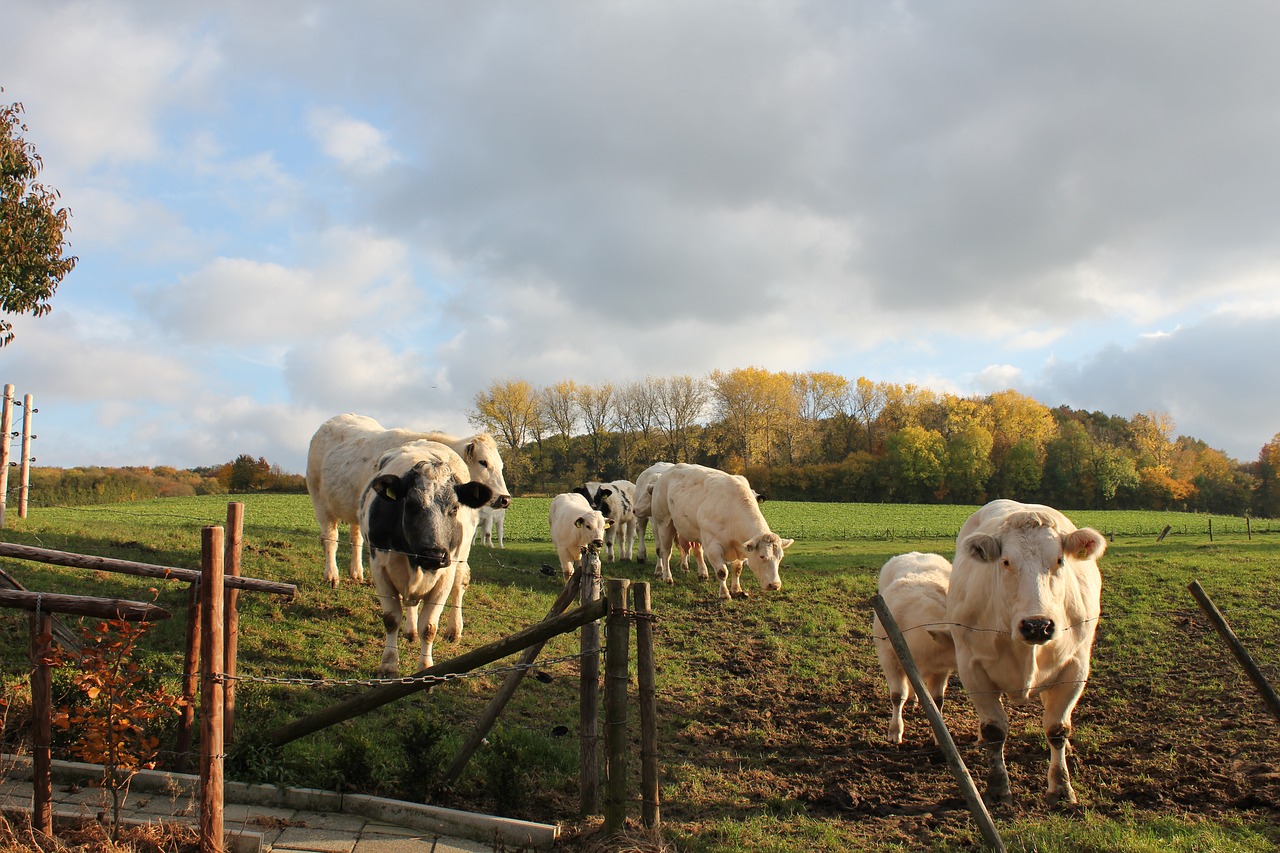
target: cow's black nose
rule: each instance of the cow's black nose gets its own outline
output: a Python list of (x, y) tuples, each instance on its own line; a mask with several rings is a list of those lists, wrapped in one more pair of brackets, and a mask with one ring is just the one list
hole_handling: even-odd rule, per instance
[(1052, 639), (1055, 632), (1055, 623), (1050, 619), (1023, 619), (1019, 625), (1019, 632), (1026, 641), (1033, 644), (1042, 644)]
[(449, 551), (439, 548), (428, 548), (412, 555), (411, 562), (415, 568), (424, 571), (432, 571), (448, 566), (451, 561)]

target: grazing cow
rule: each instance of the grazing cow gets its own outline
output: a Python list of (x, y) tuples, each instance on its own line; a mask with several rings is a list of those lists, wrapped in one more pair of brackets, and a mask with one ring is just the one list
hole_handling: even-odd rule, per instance
[(470, 544), (470, 530), (475, 524), (476, 509), (492, 499), (492, 489), (471, 479), (464, 461), (448, 446), (434, 441), (414, 441), (386, 452), (378, 459), (376, 472), (360, 500), (360, 527), (371, 548), (371, 573), (379, 596), (385, 630), (385, 646), (378, 672), (381, 677), (399, 675), (398, 637), (407, 607), (410, 615), (409, 637), (421, 640), (420, 669), (433, 665), (432, 646), (442, 610), (452, 590), (461, 551)]
[[(952, 568), (950, 562), (940, 555), (909, 552), (892, 558), (883, 565), (879, 577), (878, 591), (898, 625), (927, 690), (938, 708), (942, 708), (949, 675), (956, 667), (955, 647), (946, 620), (947, 591)], [(905, 703), (914, 696), (914, 691), (902, 665), (877, 615), (873, 619), (873, 642), (888, 686), (891, 710), (888, 738), (891, 743), (902, 744), (904, 731), (903, 712)]]
[(636, 485), (626, 480), (617, 480), (605, 483), (589, 482), (584, 486), (572, 491), (586, 498), (591, 507), (600, 511), (610, 523), (605, 534), (605, 546), (608, 559), (612, 562), (619, 556), (625, 560), (631, 560), (636, 532), (636, 519), (633, 509)]
[(549, 520), (552, 543), (556, 549), (565, 580), (571, 576), (578, 562), (582, 549), (590, 547), (598, 548), (603, 545), (604, 535), (609, 522), (599, 510), (593, 509), (582, 495), (577, 493), (561, 493), (552, 498), (549, 513)]
[(340, 583), (336, 559), (339, 526), (344, 522), (350, 526), (351, 550), (349, 573), (352, 580), (363, 581), (362, 540), (359, 525), (359, 503), (382, 455), (392, 449), (417, 440), (439, 441), (453, 449), (467, 464), (473, 481), (484, 483), (493, 493), (492, 506), (505, 508), (511, 500), (503, 476), (503, 464), (492, 437), (486, 433), (460, 438), (437, 432), (421, 433), (403, 429), (385, 429), (373, 418), (349, 413), (335, 416), (321, 425), (311, 440), (307, 463), (306, 483), (320, 529), (325, 563), (325, 580), (334, 588)]
[[(635, 481), (635, 498), (633, 507), (639, 544), (636, 562), (647, 563), (646, 535), (651, 515), (652, 490), (661, 474), (673, 467), (673, 462), (658, 461), (643, 471)], [(687, 560), (683, 566), (688, 569)]]
[[(782, 538), (771, 531), (758, 506), (756, 498), (745, 478), (703, 466), (680, 463), (662, 474), (654, 488), (651, 507), (657, 543), (658, 570), (663, 581), (673, 583), (669, 566), (671, 547), (678, 542), (700, 542), (707, 563), (715, 568), (720, 583), (719, 598), (748, 597), (740, 582), (742, 562), (749, 565), (762, 589), (781, 590), (779, 567), (784, 552), (795, 540)], [(728, 582), (732, 572), (732, 587)]]
[(1003, 752), (1009, 725), (1001, 694), (1016, 702), (1038, 695), (1043, 708), (1043, 726), (1050, 749), (1047, 792), (1050, 803), (1076, 803), (1065, 758), (1072, 730), (1071, 715), (1089, 677), (1091, 649), (1100, 613), (1101, 578), (1096, 562), (1106, 550), (1106, 540), (1093, 528), (1078, 529), (1058, 510), (1044, 506), (997, 499), (976, 511), (960, 529), (946, 608), (955, 644), (958, 673), (977, 713), (981, 740), (988, 752), (988, 801), (1013, 803)]
[(478, 514), (479, 519), (475, 537), (472, 542), (481, 541), (485, 546), (494, 547), (494, 533), (496, 529), (497, 547), (505, 548), (504, 542), (505, 508), (494, 508), (486, 505), (480, 508)]

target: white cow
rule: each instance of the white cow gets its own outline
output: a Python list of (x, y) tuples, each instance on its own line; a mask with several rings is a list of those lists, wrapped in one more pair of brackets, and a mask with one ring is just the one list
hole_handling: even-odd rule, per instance
[(460, 457), (449, 446), (433, 441), (414, 441), (383, 453), (360, 501), (360, 527), (371, 548), (371, 572), (379, 597), (385, 631), (385, 645), (378, 672), (382, 677), (399, 675), (398, 637), (407, 607), (409, 611), (409, 641), (418, 638), (421, 644), (419, 666), (422, 670), (433, 665), (432, 648), (441, 612), (454, 586), (462, 551), (470, 545), (470, 529), (475, 527), (476, 508), (492, 499), (490, 487), (470, 480), (470, 472)]
[[(878, 591), (898, 625), (927, 690), (938, 708), (942, 708), (949, 675), (956, 667), (955, 647), (946, 620), (947, 593), (952, 568), (950, 562), (940, 555), (909, 552), (892, 558), (883, 565), (879, 577)], [(888, 686), (891, 710), (888, 738), (891, 743), (902, 744), (904, 731), (903, 712), (905, 703), (914, 696), (914, 691), (903, 667), (877, 615), (873, 619), (873, 642)]]
[(481, 507), (478, 514), (479, 518), (476, 534), (473, 543), (480, 542), (489, 547), (494, 547), (496, 530), (497, 547), (505, 549), (504, 538), (504, 529), (506, 508), (495, 508), (487, 506)]
[(322, 424), (312, 438), (308, 454), (306, 482), (321, 533), (325, 564), (325, 580), (334, 588), (340, 582), (336, 559), (339, 526), (344, 522), (350, 526), (351, 550), (349, 574), (353, 581), (362, 581), (364, 576), (362, 561), (363, 544), (359, 526), (359, 503), (382, 455), (387, 451), (416, 440), (431, 440), (446, 444), (463, 458), (471, 473), (471, 479), (486, 484), (494, 493), (492, 505), (505, 508), (511, 500), (503, 476), (503, 464), (492, 437), (484, 433), (461, 438), (438, 432), (421, 433), (403, 429), (384, 429), (374, 418), (348, 413), (335, 416)]
[(778, 590), (782, 587), (779, 570), (784, 550), (795, 541), (782, 538), (771, 531), (759, 508), (755, 495), (745, 478), (704, 466), (679, 463), (660, 476), (654, 489), (651, 508), (657, 543), (658, 571), (662, 580), (671, 584), (670, 561), (671, 547), (678, 542), (700, 542), (707, 565), (714, 566), (720, 583), (719, 598), (748, 597), (740, 582), (742, 563), (748, 564), (763, 590)]
[(549, 522), (552, 542), (556, 550), (563, 573), (566, 580), (572, 575), (583, 549), (591, 547), (598, 548), (602, 546), (608, 521), (599, 510), (592, 509), (586, 498), (576, 493), (560, 493), (552, 499), (549, 512)]
[[(658, 461), (639, 474), (635, 482), (635, 498), (633, 507), (639, 544), (636, 562), (647, 563), (646, 535), (651, 515), (652, 492), (658, 478), (666, 471), (673, 467), (674, 463)], [(685, 569), (689, 568), (685, 562)]]
[(1100, 613), (1101, 578), (1096, 562), (1106, 550), (1106, 540), (1093, 528), (1078, 529), (1061, 512), (1046, 506), (997, 499), (978, 510), (961, 526), (946, 608), (955, 644), (958, 673), (977, 713), (981, 738), (989, 757), (987, 800), (1009, 804), (1013, 801), (1003, 753), (1009, 725), (1001, 694), (1019, 702), (1037, 695), (1043, 707), (1043, 727), (1050, 749), (1047, 792), (1050, 803), (1076, 802), (1065, 758), (1072, 730), (1071, 715), (1089, 677), (1091, 649)]
[(576, 488), (573, 492), (586, 498), (591, 507), (600, 511), (610, 523), (605, 534), (605, 546), (608, 559), (612, 562), (619, 556), (625, 560), (631, 560), (636, 532), (636, 519), (633, 509), (634, 505), (636, 484), (626, 480), (617, 480), (608, 482), (588, 482), (584, 488)]

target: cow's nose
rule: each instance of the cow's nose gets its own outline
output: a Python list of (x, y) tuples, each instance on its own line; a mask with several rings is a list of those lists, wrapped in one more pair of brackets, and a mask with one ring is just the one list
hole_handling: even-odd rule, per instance
[(415, 568), (426, 571), (433, 571), (440, 568), (447, 567), (450, 563), (450, 556), (448, 550), (441, 548), (427, 548), (412, 556), (411, 561)]
[(780, 581), (776, 581), (766, 585), (765, 589), (771, 591), (776, 591), (780, 590), (782, 585)]
[(1023, 619), (1019, 625), (1019, 632), (1028, 643), (1037, 644), (1045, 643), (1053, 638), (1055, 631), (1055, 624), (1052, 619), (1042, 618), (1035, 619)]
[(602, 547), (604, 543), (602, 539), (594, 539), (591, 544), (597, 548)]
[(506, 508), (510, 505), (511, 499), (510, 495), (507, 495), (499, 495), (492, 500), (491, 505), (492, 507), (497, 509)]

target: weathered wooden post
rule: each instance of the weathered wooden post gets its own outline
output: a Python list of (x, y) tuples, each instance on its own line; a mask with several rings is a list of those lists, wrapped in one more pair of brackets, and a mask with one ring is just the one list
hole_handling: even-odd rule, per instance
[(32, 755), (33, 763), (33, 801), (32, 826), (47, 836), (52, 836), (51, 742), (52, 738), (51, 639), (52, 629), (51, 614), (39, 607), (30, 619), (32, 669), (30, 679), (32, 699), (33, 733)]
[(872, 605), (881, 622), (911, 684), (919, 703), (924, 709), (932, 727), (938, 743), (984, 838), (993, 850), (1003, 853), (1006, 849), (991, 817), (968, 771), (949, 731), (921, 676), (895, 618), (882, 597), (877, 593), (872, 599)]
[[(600, 659), (600, 626), (597, 621), (582, 625), (580, 636), (580, 784), (581, 812), (583, 816), (599, 813), (599, 792), (600, 780), (598, 750), (599, 731)], [(600, 593), (599, 580), (600, 562), (597, 550), (588, 549), (582, 560), (581, 604), (585, 607), (598, 601)]]
[(626, 806), (627, 707), (630, 619), (626, 608), (629, 580), (612, 578), (607, 581), (608, 614), (606, 618), (605, 737), (606, 742), (604, 824), (603, 828), (606, 836), (620, 833), (625, 826)]
[[(239, 588), (229, 587), (225, 591), (224, 612), (225, 623), (224, 654), (225, 658), (223, 670), (227, 677), (224, 690), (224, 741), (229, 746), (234, 739), (235, 697), (238, 645), (238, 604)], [(244, 514), (244, 504), (240, 502), (230, 502), (227, 508), (227, 533), (224, 552), (224, 574), (229, 577), (240, 577)]]
[(637, 683), (638, 690), (641, 737), (640, 749), (642, 800), (642, 821), (645, 826), (651, 828), (660, 825), (659, 775), (658, 770), (656, 667), (654, 651), (654, 631), (649, 582), (632, 583), (632, 594), (636, 636)]
[(1225, 618), (1198, 582), (1193, 580), (1189, 587), (1191, 593), (1255, 686), (1264, 702), (1276, 718), (1280, 722), (1280, 699), (1239, 639)]
[(200, 581), (189, 583), (183, 671), (183, 704), (180, 712), (177, 736), (175, 770), (183, 774), (188, 770), (195, 716), (196, 699), (200, 689), (200, 652), (202, 632)]
[(3, 394), (3, 399), (0, 403), (0, 528), (4, 528), (7, 505), (8, 485), (11, 450), (12, 411), (15, 386), (11, 384), (5, 384)]
[(32, 425), (32, 417), (35, 411), (33, 404), (33, 395), (25, 394), (23, 405), (23, 423), (20, 466), (19, 506), (19, 517), (25, 519), (27, 515), (31, 455)]
[(201, 635), (201, 738), (200, 761), (200, 853), (222, 853), (224, 845), (223, 799), (224, 795), (223, 686), (224, 641), (223, 550), (224, 535), (222, 527), (210, 526), (202, 529), (202, 586), (205, 592), (201, 599), (203, 629)]

